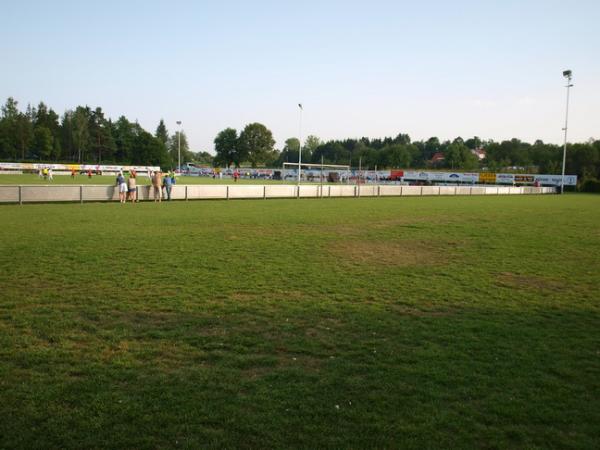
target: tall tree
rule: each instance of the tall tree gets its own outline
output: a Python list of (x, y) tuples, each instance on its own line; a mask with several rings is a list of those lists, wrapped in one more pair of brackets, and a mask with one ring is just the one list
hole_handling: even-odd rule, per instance
[(18, 155), (18, 146), (16, 133), (19, 113), (18, 106), (18, 102), (11, 97), (9, 97), (1, 109), (0, 130), (0, 153), (3, 157), (11, 159), (17, 159)]
[(241, 162), (238, 151), (238, 138), (237, 131), (232, 128), (227, 128), (218, 133), (214, 140), (215, 151), (216, 153), (214, 160), (214, 165), (224, 165), (229, 168), (233, 164), (239, 167)]
[(478, 167), (478, 159), (462, 141), (462, 139), (458, 138), (448, 146), (444, 154), (446, 166), (455, 170), (460, 169), (472, 170)]
[(317, 136), (313, 135), (309, 135), (305, 140), (305, 142), (303, 148), (303, 160), (304, 158), (304, 154), (309, 155), (311, 159), (307, 158), (306, 160), (311, 160), (312, 156), (315, 151), (322, 143), (322, 142)]
[(174, 135), (170, 137), (169, 144), (169, 154), (172, 161), (177, 164), (180, 153), (181, 156), (181, 162), (182, 164), (193, 159), (193, 155), (190, 151), (189, 146), (186, 135), (184, 131), (176, 131)]
[(101, 108), (98, 107), (92, 111), (89, 117), (90, 150), (94, 159), (100, 164), (104, 161), (112, 161), (115, 150), (115, 146), (113, 138), (110, 131), (110, 123), (105, 119), (104, 114)]
[(136, 135), (133, 144), (136, 150), (132, 157), (132, 163), (142, 165), (158, 165), (164, 168), (169, 168), (171, 160), (166, 147), (160, 140), (148, 132), (141, 130)]
[(205, 151), (201, 151), (199, 152), (193, 153), (193, 160), (198, 163), (200, 164), (209, 165), (213, 165), (214, 159), (213, 155)]
[(21, 159), (26, 159), (28, 149), (33, 139), (33, 125), (29, 116), (23, 113), (19, 113), (17, 117), (15, 129), (15, 135), (16, 139), (17, 147), (21, 155)]
[[(28, 107), (27, 115), (31, 117), (34, 125), (34, 137), (37, 148), (36, 150), (39, 156), (56, 160), (61, 157), (61, 132), (59, 120), (59, 116), (50, 107), (50, 109), (41, 101), (36, 109)], [(49, 142), (52, 148), (49, 152), (42, 151), (40, 145), (44, 146), (48, 144), (46, 141), (47, 135), (46, 130), (50, 132), (51, 138)], [(45, 130), (38, 133), (38, 128)]]
[(38, 159), (45, 160), (49, 160), (53, 156), (54, 144), (54, 138), (51, 132), (47, 127), (43, 126), (39, 126), (35, 128), (34, 134), (33, 145), (33, 149)]
[(73, 138), (74, 147), (77, 151), (77, 161), (82, 162), (87, 156), (87, 152), (89, 148), (90, 140), (89, 125), (91, 114), (89, 107), (85, 107), (78, 106), (73, 114), (72, 120)]
[(76, 159), (76, 151), (74, 143), (73, 132), (73, 111), (69, 110), (64, 113), (61, 121), (60, 130), (60, 139), (63, 155), (63, 157), (72, 161)]
[[(284, 146), (279, 154), (279, 157), (275, 164), (278, 167), (282, 166), (284, 162), (298, 163), (298, 156), (300, 145), (300, 140), (294, 137), (292, 137), (285, 140)], [(306, 156), (303, 152), (303, 161), (310, 161), (310, 159), (306, 158)]]
[(273, 151), (273, 147), (275, 143), (271, 131), (262, 124), (258, 123), (251, 123), (246, 126), (239, 136), (239, 149), (240, 155), (246, 155), (252, 166), (256, 168), (259, 163), (263, 163), (270, 155)]
[(407, 168), (411, 166), (412, 160), (412, 156), (407, 145), (397, 144), (393, 144), (382, 148), (382, 157), (380, 160), (380, 167), (395, 168)]
[(159, 139), (166, 146), (168, 145), (169, 141), (169, 134), (163, 119), (161, 117), (161, 119), (158, 125), (155, 133), (155, 137)]

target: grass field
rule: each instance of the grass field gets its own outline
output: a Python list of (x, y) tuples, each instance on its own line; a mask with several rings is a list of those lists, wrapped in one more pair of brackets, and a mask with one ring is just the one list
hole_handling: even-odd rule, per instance
[(180, 202), (169, 203), (0, 206), (0, 448), (237, 448), (600, 448), (600, 195), (539, 196)]
[[(114, 185), (116, 181), (116, 177), (112, 176), (93, 176), (91, 179), (83, 175), (79, 175), (73, 178), (69, 175), (55, 175), (53, 181), (44, 180), (35, 174), (12, 175), (0, 174), (0, 185), (37, 184), (47, 184), (60, 185), (64, 184), (85, 185)], [(233, 178), (214, 179), (210, 177), (186, 176), (178, 176), (176, 181), (180, 184), (235, 184)], [(283, 183), (290, 184), (295, 184), (295, 180), (289, 179), (285, 181), (258, 179), (246, 179), (242, 178), (236, 183), (241, 184), (279, 184)], [(149, 178), (143, 174), (137, 177), (137, 185), (147, 185), (151, 184)]]

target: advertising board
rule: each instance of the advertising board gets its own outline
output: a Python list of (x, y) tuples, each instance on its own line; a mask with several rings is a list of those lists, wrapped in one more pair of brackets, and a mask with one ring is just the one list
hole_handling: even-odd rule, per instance
[(114, 165), (75, 164), (40, 163), (6, 163), (0, 162), (0, 170), (35, 170), (47, 168), (49, 169), (66, 171), (77, 170), (87, 171), (88, 170), (106, 172), (117, 172), (122, 170), (128, 172), (132, 170), (141, 171), (155, 171), (160, 170), (160, 166), (136, 166)]
[(496, 182), (496, 173), (490, 172), (482, 172), (484, 173), (479, 173), (479, 181), (480, 183), (484, 183), (495, 184)]
[(514, 184), (514, 174), (504, 174), (498, 173), (500, 174), (496, 174), (496, 182), (499, 184)]
[[(540, 184), (545, 185), (550, 185), (561, 186), (562, 175), (551, 175), (541, 174), (534, 176), (535, 180), (540, 182)], [(577, 183), (577, 175), (565, 175), (564, 184), (566, 186), (575, 186)]]
[(515, 174), (514, 177), (514, 182), (517, 183), (533, 183), (535, 180), (533, 175)]

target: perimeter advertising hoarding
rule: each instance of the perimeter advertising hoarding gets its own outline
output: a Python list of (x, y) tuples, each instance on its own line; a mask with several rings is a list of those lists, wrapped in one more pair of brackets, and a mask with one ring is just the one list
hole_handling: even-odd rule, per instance
[[(562, 177), (561, 175), (535, 175), (535, 180), (540, 182), (542, 184), (549, 185), (553, 185), (560, 186)], [(564, 180), (564, 185), (573, 186), (577, 184), (577, 175), (565, 175)]]
[(393, 180), (397, 180), (402, 178), (406, 175), (405, 174), (403, 170), (391, 170), (390, 175), (390, 179)]
[(514, 174), (497, 174), (496, 177), (496, 182), (499, 184), (514, 184)]
[[(421, 171), (405, 171), (403, 179), (407, 180), (440, 182), (455, 183), (467, 183), (471, 184), (481, 182), (480, 178), (482, 174), (476, 173), (450, 172), (443, 172), (433, 171), (429, 172)], [(491, 183), (495, 183), (495, 174), (483, 174), (484, 175), (491, 175), (488, 182)]]
[(533, 175), (514, 174), (514, 179), (515, 183), (533, 183), (535, 180)]
[(428, 172), (418, 171), (405, 171), (404, 174), (403, 179), (408, 180), (426, 181), (429, 180), (429, 174)]
[(431, 181), (436, 181), (440, 182), (442, 181), (446, 181), (446, 173), (442, 172), (429, 172), (428, 175), (428, 179)]
[(446, 173), (445, 181), (451, 182), (472, 183), (477, 183), (479, 180), (479, 173), (460, 173)]
[[(496, 174), (496, 182), (499, 184), (532, 184), (536, 181), (539, 181), (543, 185), (547, 185), (560, 186), (562, 177), (561, 175), (538, 174), (534, 175), (528, 174)], [(564, 184), (568, 186), (575, 186), (577, 183), (577, 175), (565, 175), (565, 180)]]
[(479, 182), (482, 183), (486, 183), (495, 184), (496, 182), (496, 173), (484, 172), (486, 173), (479, 173)]
[(6, 163), (0, 162), (0, 170), (37, 170), (46, 168), (56, 170), (63, 170), (67, 171), (74, 170), (89, 170), (107, 172), (129, 171), (133, 170), (138, 171), (149, 171), (147, 170), (157, 171), (161, 168), (157, 166), (133, 166), (103, 165), (81, 164), (62, 164), (28, 163)]

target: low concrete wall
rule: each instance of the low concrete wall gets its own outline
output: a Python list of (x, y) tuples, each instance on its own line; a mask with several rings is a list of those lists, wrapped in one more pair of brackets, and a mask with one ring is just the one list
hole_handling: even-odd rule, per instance
[(379, 195), (382, 196), (398, 196), (402, 195), (402, 190), (404, 186), (385, 185), (381, 185), (379, 191)]
[[(506, 195), (529, 194), (556, 194), (556, 188), (541, 187), (455, 186), (409, 186), (387, 185), (314, 185), (173, 185), (171, 196), (174, 200), (220, 199), (316, 198), (341, 197), (427, 196), (456, 195)], [(118, 191), (115, 186), (97, 185), (6, 185), (0, 187), (0, 203), (66, 202), (113, 201), (118, 201)], [(138, 200), (143, 201), (154, 200), (154, 188), (150, 186), (138, 186)]]

